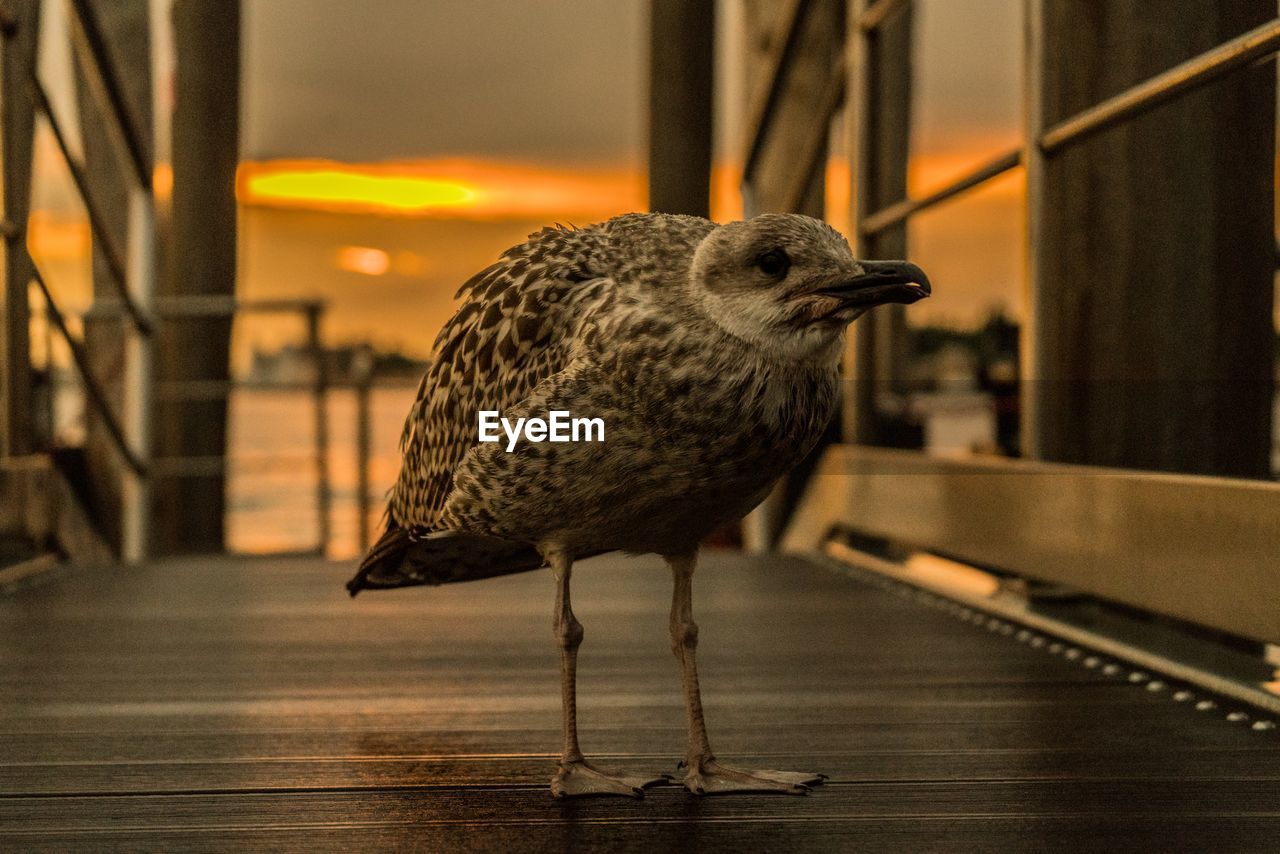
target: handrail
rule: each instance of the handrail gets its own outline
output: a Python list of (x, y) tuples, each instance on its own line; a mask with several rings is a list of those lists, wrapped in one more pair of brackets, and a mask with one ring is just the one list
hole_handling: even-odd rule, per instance
[(863, 219), (860, 225), (863, 234), (872, 235), (901, 223), (917, 213), (924, 211), (980, 185), (1019, 166), (1022, 161), (1022, 152), (1020, 147), (1004, 153), (984, 163), (946, 185), (922, 197), (902, 200), (873, 213)]
[[(173, 294), (155, 297), (152, 315), (162, 318), (228, 317), (244, 313), (282, 313), (324, 310), (327, 305), (326, 300), (315, 298), (269, 298), (244, 300), (231, 295), (203, 294)], [(125, 310), (120, 302), (113, 300), (98, 300), (90, 310), (90, 314), (111, 316)]]
[(1038, 140), (1042, 150), (1049, 153), (1146, 112), (1184, 92), (1200, 87), (1242, 66), (1280, 50), (1280, 18), (1276, 18), (1126, 90), (1053, 126)]
[[(332, 501), (328, 460), (329, 437), (326, 398), (329, 389), (335, 385), (328, 378), (324, 360), (320, 320), (327, 307), (326, 300), (313, 298), (271, 298), (243, 300), (229, 294), (184, 294), (159, 297), (154, 300), (151, 313), (158, 318), (232, 317), (245, 313), (299, 313), (306, 318), (308, 348), (317, 371), (315, 379), (305, 385), (314, 395), (315, 465), (317, 473), (316, 501), (322, 547), (330, 541), (330, 510)], [(219, 380), (160, 382), (158, 389), (166, 399), (213, 400), (226, 398), (234, 382)], [(166, 475), (207, 474), (209, 468), (184, 468), (180, 458), (169, 457), (157, 470)], [(90, 310), (95, 315), (109, 315), (125, 310), (120, 301), (99, 301)]]
[(73, 156), (63, 130), (53, 110), (46, 91), (37, 79), (32, 77), (32, 89), (37, 109), (45, 116), (60, 152), (84, 205), (93, 237), (98, 241), (113, 287), (131, 322), (140, 334), (151, 336), (154, 331), (152, 324), (128, 292), (123, 254), (103, 220), (102, 215), (89, 189), (87, 179), (80, 165)]
[[(104, 425), (111, 444), (124, 462), (120, 484), (120, 553), (127, 562), (145, 559), (150, 541), (151, 382), (155, 333), (148, 310), (155, 286), (156, 256), (156, 224), (150, 170), (142, 139), (128, 117), (125, 100), (98, 21), (86, 0), (71, 0), (70, 35), (79, 68), (97, 105), (94, 116), (105, 128), (127, 187), (127, 240), (122, 247), (115, 239), (92, 192), (83, 162), (77, 158), (38, 75), (39, 3), (23, 3), (21, 15), (7, 8), (1, 10), (6, 37), (25, 30), (32, 43), (29, 56), (7, 81), (5, 98), (21, 105), (23, 134), (33, 133), (35, 116), (45, 117), (88, 215), (90, 229), (107, 267), (107, 278), (130, 322), (123, 343), (123, 403), (118, 414), (91, 368), (84, 340), (74, 336), (45, 276), (22, 241), (11, 239), (11, 251), (21, 253), (23, 273), (6, 285), (15, 292), (34, 282), (44, 299), (49, 325), (67, 344), (84, 389), (87, 407)], [(33, 170), (32, 149), (24, 148), (22, 159), (7, 163), (3, 181), (29, 185)], [(9, 238), (18, 238), (23, 230), (15, 226)]]
[(72, 334), (51, 290), (38, 267), (33, 262), (28, 266), (32, 273), (32, 279), (37, 285), (45, 302), (48, 316), (67, 345), (71, 353), (87, 395), (105, 426), (114, 446), (132, 472), (139, 477), (147, 477), (147, 467), (138, 457), (130, 446), (122, 426), (117, 419), (105, 393), (93, 373), (83, 343)]
[[(1257, 59), (1280, 50), (1280, 18), (1277, 18), (1128, 89), (1055, 125), (1039, 138), (1040, 149), (1048, 155), (1068, 145), (1142, 114), (1179, 95), (1210, 82)], [(859, 225), (864, 234), (871, 235), (899, 224), (912, 216), (984, 183), (1022, 164), (1024, 152), (1019, 148), (1001, 154), (941, 188), (923, 197), (904, 199), (865, 217)], [(881, 4), (897, 0), (881, 0)]]
[[(156, 391), (159, 397), (168, 400), (178, 399), (189, 400), (217, 400), (225, 398), (236, 390), (261, 391), (309, 392), (314, 391), (314, 383), (309, 381), (274, 381), (243, 379), (222, 380), (181, 380), (159, 381)], [(421, 381), (406, 378), (382, 380), (376, 384), (381, 389), (397, 389), (408, 390), (417, 388)], [(358, 389), (362, 384), (360, 380), (330, 378), (327, 385), (330, 390), (347, 390)]]
[(938, 458), (921, 452), (836, 444), (826, 449), (784, 539), (784, 550), (814, 553), (834, 528), (842, 527), (913, 549), (931, 552), (970, 564), (1015, 573), (1261, 642), (1280, 642), (1280, 610), (1274, 606), (1280, 567), (1275, 561), (1276, 521), (1280, 516), (1280, 483), (984, 457)]

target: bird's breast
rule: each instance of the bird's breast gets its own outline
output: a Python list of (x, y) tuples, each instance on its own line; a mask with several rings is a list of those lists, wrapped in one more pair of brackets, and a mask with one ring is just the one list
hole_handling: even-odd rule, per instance
[(446, 517), (451, 524), (525, 542), (557, 541), (581, 552), (605, 550), (672, 553), (694, 546), (720, 525), (740, 518), (765, 496), (772, 484), (809, 453), (830, 420), (837, 396), (836, 370), (762, 363), (749, 353), (717, 351), (686, 340), (668, 339), (651, 348), (620, 344), (561, 382), (552, 408), (572, 408), (572, 415), (603, 418), (604, 441), (556, 445), (523, 443), (509, 455), (492, 444), (459, 471)]

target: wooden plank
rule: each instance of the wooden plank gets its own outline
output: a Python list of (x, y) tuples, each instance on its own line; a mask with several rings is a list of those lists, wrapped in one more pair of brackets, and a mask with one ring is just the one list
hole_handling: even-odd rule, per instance
[[(425, 808), (417, 818), (335, 817), (332, 821), (271, 828), (157, 828), (14, 835), (24, 851), (62, 852), (81, 849), (210, 851), (245, 850), (461, 850), (534, 851), (691, 850), (709, 852), (875, 850), (978, 850), (1061, 853), (1064, 839), (1080, 850), (1198, 850), (1255, 852), (1276, 836), (1280, 823), (1268, 817), (1092, 816), (1084, 823), (1076, 817), (1032, 815), (1012, 820), (1000, 815), (981, 814), (872, 818), (852, 817), (827, 818), (818, 823), (782, 814), (744, 820), (717, 818), (700, 821), (701, 803), (694, 809), (675, 809), (661, 816), (597, 818), (587, 810), (581, 819), (573, 804), (547, 820), (505, 824), (456, 822), (451, 824), (424, 820)], [(501, 795), (488, 795), (501, 808)]]
[[(686, 848), (691, 838), (717, 847), (758, 846), (766, 850), (819, 850), (837, 835), (857, 834), (865, 845), (897, 844), (910, 823), (926, 829), (927, 848), (989, 845), (993, 838), (1017, 839), (1041, 822), (1058, 819), (1056, 827), (1073, 826), (1070, 840), (1110, 840), (1114, 828), (1125, 825), (1138, 829), (1125, 838), (1176, 848), (1232, 849), (1270, 836), (1240, 836), (1232, 827), (1256, 834), (1280, 830), (1280, 808), (1274, 790), (1247, 784), (1206, 784), (1173, 780), (1162, 782), (1065, 783), (1060, 781), (831, 785), (806, 798), (748, 796), (692, 801), (676, 789), (654, 790), (641, 802), (619, 799), (557, 803), (544, 791), (528, 787), (480, 790), (416, 788), (376, 792), (270, 793), (152, 797), (67, 798), (50, 814), (50, 799), (14, 798), (0, 800), (0, 837), (16, 843), (33, 837), (94, 838), (107, 842), (122, 835), (157, 838), (193, 838), (212, 843), (225, 833), (260, 832), (286, 844), (300, 831), (367, 830), (399, 831), (402, 844), (436, 840), (436, 844), (499, 846), (518, 839), (521, 850), (563, 850), (566, 843), (578, 850), (587, 839), (614, 848), (656, 843), (653, 833), (664, 826), (679, 832)], [(970, 822), (964, 835), (957, 838), (956, 822)]]
[[(1238, 827), (1265, 834), (1280, 825), (1280, 741), (1210, 714), (1129, 681), (1125, 670), (1094, 667), (798, 560), (711, 553), (698, 573), (695, 609), (702, 629), (701, 660), (711, 732), (724, 758), (746, 765), (812, 767), (833, 775), (830, 784), (804, 799), (756, 797), (697, 800), (672, 787), (651, 791), (645, 801), (555, 803), (546, 792), (559, 736), (556, 656), (547, 619), (552, 591), (547, 573), (531, 573), (475, 584), (346, 598), (341, 584), (351, 567), (301, 559), (261, 561), (212, 558), (165, 561), (125, 573), (77, 573), (0, 602), (0, 848), (333, 846), (334, 833), (441, 847), (514, 843), (528, 851), (694, 837), (704, 851), (758, 846), (803, 849), (947, 838), (979, 845), (1019, 839), (1021, 850), (1070, 824), (1079, 838), (1124, 838), (1158, 845), (1174, 825), (1183, 838), (1230, 843)], [(683, 751), (683, 709), (665, 635), (669, 579), (657, 559), (608, 556), (583, 562), (575, 576), (575, 604), (587, 631), (581, 659), (580, 706), (584, 746), (606, 768), (670, 771)]]

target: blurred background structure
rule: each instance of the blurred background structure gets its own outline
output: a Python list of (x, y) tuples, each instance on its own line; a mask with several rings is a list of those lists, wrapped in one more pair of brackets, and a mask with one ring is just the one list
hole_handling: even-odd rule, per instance
[[(935, 295), (912, 309), (886, 305), (854, 325), (845, 355), (842, 411), (821, 445), (724, 543), (743, 548), (709, 558), (731, 570), (708, 611), (739, 644), (734, 691), (719, 696), (751, 726), (781, 724), (796, 692), (834, 721), (797, 732), (797, 747), (840, 736), (826, 760), (858, 785), (850, 828), (887, 779), (928, 795), (924, 816), (965, 822), (1001, 803), (1017, 818), (972, 829), (991, 847), (1017, 847), (1027, 826), (1121, 834), (1134, 843), (1251, 848), (1277, 831), (1273, 743), (1280, 698), (1280, 435), (1276, 116), (1280, 11), (1275, 0), (478, 0), (463, 2), (297, 0), (0, 0), (0, 270), (0, 589), (28, 592), (0, 601), (5, 725), (0, 804), (0, 833), (29, 797), (97, 792), (103, 833), (138, 802), (114, 794), (300, 791), (317, 779), (325, 797), (364, 797), (362, 786), (476, 785), (519, 800), (529, 731), (559, 724), (518, 689), (541, 665), (519, 638), (532, 623), (523, 578), (363, 607), (385, 618), (359, 625), (334, 603), (340, 579), (380, 525), (382, 498), (398, 472), (400, 426), (460, 283), (549, 222), (585, 224), (644, 208), (732, 219), (779, 210), (827, 218), (865, 258), (908, 257), (931, 273)], [(653, 584), (621, 558), (599, 559), (614, 571), (596, 592), (625, 629)], [(653, 724), (641, 690), (612, 681), (618, 756), (639, 756), (630, 735)], [(878, 817), (895, 833), (924, 833), (893, 788)], [(424, 608), (441, 653), (410, 678), (399, 661), (423, 642)], [(401, 710), (432, 736), (413, 751), (389, 728), (386, 709)], [(766, 645), (776, 602), (789, 602), (793, 644)], [(814, 667), (809, 621), (826, 628), (839, 654)], [(479, 662), (474, 696), (458, 692), (459, 661)], [(119, 563), (128, 570), (63, 578), (54, 569)], [(484, 738), (449, 728), (480, 716)], [(47, 762), (49, 733), (68, 751)]]
[[(725, 219), (783, 209), (824, 216), (851, 235), (864, 256), (912, 255), (943, 283), (936, 298), (910, 312), (884, 309), (859, 327), (850, 351), (845, 412), (829, 436), (871, 445), (1263, 479), (1280, 470), (1275, 411), (1274, 86), (1266, 36), (1220, 48), (1268, 22), (1271, 3), (1188, 4), (1168, 16), (1129, 4), (1050, 4), (1035, 22), (1016, 0), (867, 4), (864, 28), (842, 2), (651, 4), (578, 1), (536, 11), (483, 3), (447, 6), (423, 16), (414, 3), (385, 0), (359, 36), (346, 32), (343, 3), (197, 4), (10, 2), (7, 216), (21, 250), (9, 253), (5, 438), (11, 459), (51, 453), (51, 476), (73, 489), (104, 543), (117, 553), (318, 551), (349, 558), (368, 540), (397, 467), (397, 429), (458, 282), (545, 221), (589, 222), (648, 205)], [(766, 546), (784, 528), (812, 466), (805, 467), (746, 528), (747, 542)], [(1125, 91), (1216, 49), (1219, 55), (1134, 98)], [(1120, 105), (1081, 127), (1065, 120), (1110, 99)]]
[[(414, 3), (386, 0), (354, 36), (343, 3), (49, 2), (26, 0), (5, 5), (5, 214), (8, 225), (3, 436), (10, 481), (36, 480), (88, 524), (83, 538), (127, 559), (175, 553), (312, 551), (351, 558), (367, 543), (398, 465), (398, 428), (458, 282), (546, 221), (589, 222), (643, 207), (726, 218), (779, 210), (824, 216), (849, 234), (862, 257), (912, 256), (939, 281), (938, 296), (908, 313), (890, 306), (857, 325), (849, 347), (844, 411), (827, 440), (991, 459), (999, 457), (1270, 481), (1280, 466), (1276, 400), (1274, 3), (1169, 3), (1169, 15), (1135, 3), (891, 0), (850, 5), (833, 0), (613, 3), (579, 0), (539, 10), (485, 3), (445, 6), (425, 16)], [(745, 526), (748, 547), (771, 548), (790, 520), (823, 448)]]

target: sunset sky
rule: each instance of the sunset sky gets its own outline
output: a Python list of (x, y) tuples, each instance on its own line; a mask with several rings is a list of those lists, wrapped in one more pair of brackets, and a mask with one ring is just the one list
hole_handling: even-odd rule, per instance
[[(353, 28), (349, 4), (332, 0), (262, 0), (246, 3), (242, 199), (242, 291), (248, 296), (320, 294), (333, 302), (328, 331), (337, 339), (367, 337), (423, 356), (450, 310), (457, 285), (510, 244), (547, 222), (584, 223), (644, 207), (646, 3), (641, 0), (570, 0), (556, 3), (458, 2), (423, 5), (412, 0), (378, 0)], [(912, 188), (927, 189), (1018, 141), (1020, 8), (1018, 0), (920, 0), (916, 98)], [(911, 228), (916, 256), (944, 286), (921, 316), (973, 324), (996, 304), (1016, 311), (1020, 272), (1021, 184), (1016, 175), (925, 218)], [(741, 137), (741, 104), (733, 102), (737, 70), (721, 50), (716, 215), (732, 218), (741, 212), (734, 193)], [(274, 346), (296, 333), (286, 326), (248, 322), (238, 345)], [(721, 5), (722, 42), (739, 20), (735, 0)], [(832, 177), (840, 181), (848, 171), (837, 158)]]

